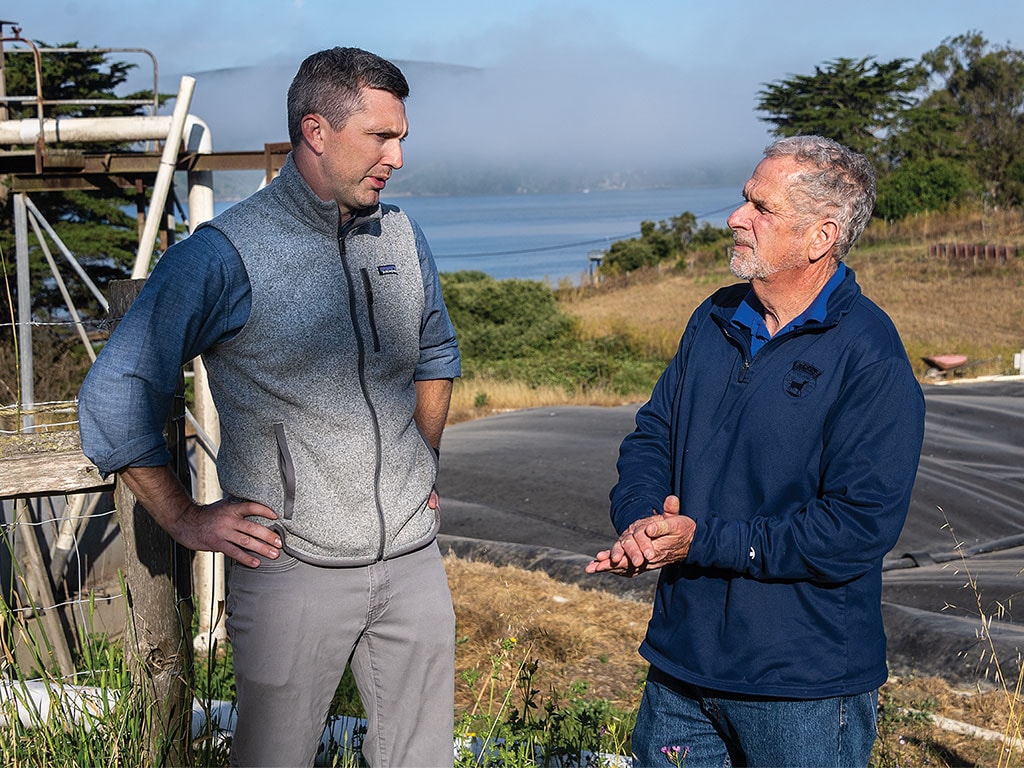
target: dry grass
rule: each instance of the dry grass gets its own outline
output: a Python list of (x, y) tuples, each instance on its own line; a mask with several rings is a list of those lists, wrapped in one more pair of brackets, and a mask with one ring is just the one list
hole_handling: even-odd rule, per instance
[[(459, 559), (450, 555), (445, 560), (457, 618), (456, 683), (456, 713), (486, 706), (477, 700), (486, 694), (493, 659), (502, 656), (502, 641), (516, 640), (509, 662), (539, 661), (534, 684), (546, 700), (555, 692), (564, 694), (575, 684), (584, 684), (589, 697), (609, 700), (627, 712), (638, 707), (646, 664), (637, 653), (650, 613), (651, 605), (555, 581), (544, 573)], [(936, 768), (1024, 766), (1024, 752), (1002, 752), (1004, 745), (992, 736), (1006, 731), (1011, 708), (1004, 690), (954, 687), (938, 677), (892, 679), (880, 690), (883, 712), (873, 765), (883, 768), (898, 766), (932, 766)], [(514, 669), (507, 664), (495, 686), (499, 697), (513, 685)], [(465, 682), (466, 671), (480, 671), (481, 677), (473, 687)], [(932, 716), (940, 716), (951, 722), (936, 723)], [(1017, 719), (1024, 700), (1014, 705)]]
[[(1024, 766), (1024, 751), (1007, 747), (997, 736), (1007, 732), (1007, 719), (1010, 708), (1003, 690), (984, 690), (952, 687), (942, 679), (933, 677), (921, 678), (891, 678), (881, 689), (880, 698), (884, 712), (875, 753), (887, 757), (882, 766), (918, 766), (998, 768)], [(1018, 700), (1015, 705), (1018, 716), (1022, 702)], [(937, 723), (934, 718), (944, 718)]]
[[(466, 670), (489, 671), (491, 657), (499, 652), (502, 641), (515, 638), (517, 653), (529, 660), (540, 660), (536, 679), (542, 692), (565, 691), (574, 683), (585, 683), (589, 696), (614, 702), (624, 708), (636, 707), (646, 665), (637, 652), (650, 615), (650, 605), (556, 581), (544, 573), (459, 559), (449, 554), (445, 561), (457, 619), (457, 680), (461, 681)], [(456, 683), (457, 711), (472, 707), (475, 691)]]
[(616, 406), (631, 402), (636, 398), (624, 398), (620, 395), (592, 389), (585, 392), (567, 394), (564, 389), (557, 387), (532, 387), (524, 382), (496, 380), (482, 375), (471, 379), (457, 379), (454, 383), (452, 398), (447, 423), (452, 424), (509, 411), (560, 405)]
[[(1024, 246), (1024, 211), (1005, 212), (923, 216), (897, 225), (873, 224), (849, 259), (865, 294), (892, 316), (919, 376), (924, 377), (928, 367), (920, 357), (944, 353), (967, 354), (969, 375), (1012, 374), (1013, 354), (1024, 348), (1024, 259), (1014, 257), (1002, 264), (929, 258), (929, 245), (948, 242)], [(582, 335), (590, 339), (619, 332), (644, 341), (652, 351), (666, 358), (672, 355), (688, 316), (715, 288), (735, 281), (723, 263), (694, 272), (654, 273), (625, 283), (563, 293), (562, 307), (579, 320)]]
[(609, 281), (599, 289), (563, 294), (562, 308), (579, 320), (581, 337), (591, 339), (620, 334), (626, 336), (633, 345), (667, 360), (674, 354), (687, 319), (696, 307), (718, 287), (736, 282), (724, 264), (693, 275), (676, 271), (652, 272), (642, 275), (634, 275), (628, 280)]
[(1003, 264), (964, 264), (931, 262), (914, 246), (895, 247), (887, 258), (873, 255), (856, 263), (855, 268), (865, 293), (890, 314), (919, 373), (923, 373), (926, 366), (919, 360), (923, 356), (938, 353), (957, 353), (967, 355), (972, 375), (1012, 374), (1013, 354), (1024, 348), (1024, 303), (1021, 299), (1024, 286), (1024, 262), (1016, 260)]

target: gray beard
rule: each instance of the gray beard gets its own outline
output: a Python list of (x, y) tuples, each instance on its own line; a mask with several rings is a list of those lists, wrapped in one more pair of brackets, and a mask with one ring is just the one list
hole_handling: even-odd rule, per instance
[(738, 256), (735, 250), (734, 250), (730, 260), (730, 269), (733, 275), (740, 279), (745, 280), (762, 279), (771, 274), (771, 270), (761, 261), (756, 250), (751, 247), (749, 255), (742, 257)]

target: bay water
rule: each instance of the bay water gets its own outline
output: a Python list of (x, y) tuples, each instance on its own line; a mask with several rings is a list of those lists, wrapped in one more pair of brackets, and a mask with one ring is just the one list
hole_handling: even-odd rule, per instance
[(639, 237), (641, 221), (662, 222), (688, 211), (696, 216), (699, 224), (706, 222), (724, 228), (727, 216), (743, 202), (741, 185), (725, 187), (640, 190), (616, 190), (553, 194), (531, 194), (496, 196), (383, 197), (384, 201), (398, 205), (423, 228), (440, 271), (480, 270), (497, 279), (517, 278), (543, 280), (553, 285), (566, 279), (577, 284), (588, 275), (592, 261), (617, 240)]
[[(617, 240), (639, 237), (641, 221), (663, 222), (688, 211), (712, 226), (723, 227), (729, 214), (743, 202), (741, 184), (727, 186), (639, 190), (606, 190), (558, 194), (530, 194), (483, 196), (384, 196), (382, 201), (399, 206), (422, 227), (441, 272), (479, 270), (497, 279), (519, 278), (545, 281), (553, 286), (564, 280), (577, 284), (586, 279), (597, 258)], [(215, 214), (228, 207), (231, 203), (216, 203)]]

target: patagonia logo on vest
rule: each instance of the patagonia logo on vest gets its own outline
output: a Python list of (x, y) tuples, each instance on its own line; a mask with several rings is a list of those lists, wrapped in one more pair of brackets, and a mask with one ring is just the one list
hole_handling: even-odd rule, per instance
[(396, 265), (392, 264), (387, 264), (385, 265), (379, 265), (377, 268), (379, 275), (394, 275), (398, 274), (398, 270)]
[(817, 379), (822, 372), (811, 364), (803, 361), (796, 361), (784, 380), (784, 390), (792, 397), (802, 397), (810, 394), (813, 390)]

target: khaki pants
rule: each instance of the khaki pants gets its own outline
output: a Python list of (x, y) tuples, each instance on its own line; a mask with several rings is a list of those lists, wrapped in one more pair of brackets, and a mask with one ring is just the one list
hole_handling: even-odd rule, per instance
[(232, 563), (228, 579), (227, 628), (232, 642), (238, 706), (231, 761), (234, 766), (312, 766), (328, 709), (347, 662), (351, 667), (367, 716), (368, 731), (363, 742), (363, 754), (370, 766), (451, 766), (453, 762), (454, 618), (449, 588), (438, 548), (435, 543), (417, 552), (364, 567), (326, 568), (308, 565), (284, 554), (276, 561), (266, 561), (255, 570)]

